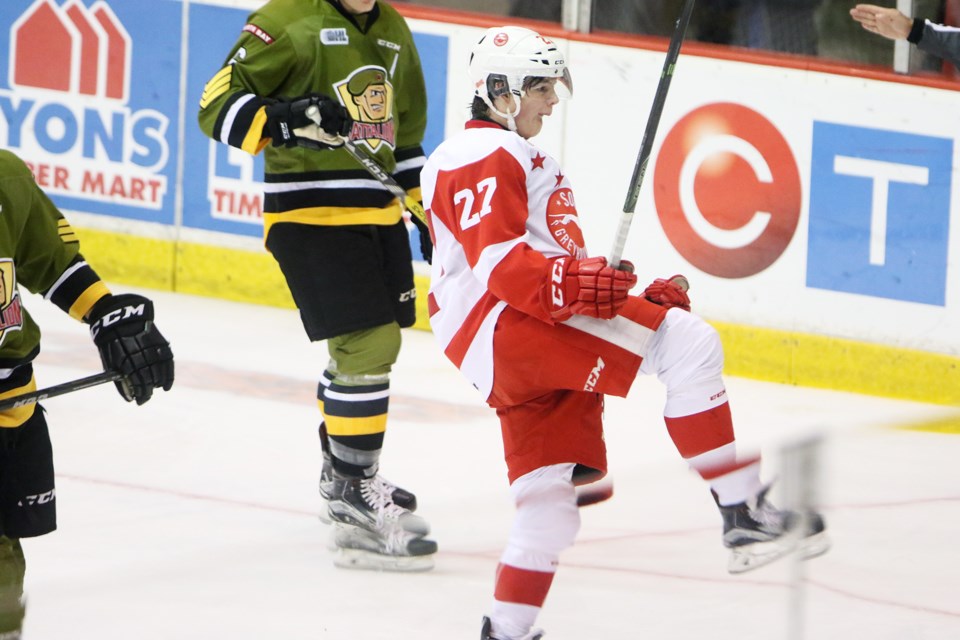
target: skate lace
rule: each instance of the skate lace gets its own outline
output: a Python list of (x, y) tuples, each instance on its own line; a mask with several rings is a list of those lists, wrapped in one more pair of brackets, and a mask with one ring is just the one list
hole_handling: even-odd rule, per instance
[(392, 494), (394, 487), (377, 475), (372, 478), (364, 479), (361, 483), (361, 496), (373, 509), (376, 515), (378, 527), (388, 518), (397, 520), (406, 510), (393, 502)]

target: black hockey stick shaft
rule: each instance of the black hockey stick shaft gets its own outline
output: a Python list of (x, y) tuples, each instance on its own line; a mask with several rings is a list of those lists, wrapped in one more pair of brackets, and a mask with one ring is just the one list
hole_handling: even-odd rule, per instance
[[(343, 143), (342, 147), (376, 179), (396, 197), (410, 214), (418, 218), (423, 224), (427, 225), (425, 211), (417, 200), (408, 194), (404, 188), (382, 167), (374, 157), (361, 149), (347, 137), (341, 137)], [(319, 125), (320, 109), (315, 106), (310, 106), (306, 112), (307, 117), (311, 118)]]
[(417, 200), (408, 194), (404, 188), (396, 182), (390, 174), (380, 166), (376, 159), (361, 149), (350, 140), (345, 138), (343, 148), (395, 196), (399, 199), (402, 204), (410, 214), (415, 216), (426, 225), (426, 218), (425, 211)]
[(107, 371), (50, 387), (0, 400), (0, 411), (37, 403), (47, 399), (109, 382), (117, 381), (123, 377), (119, 372), (111, 371)]
[(656, 91), (629, 186), (623, 210), (609, 262), (614, 267), (619, 266), (638, 199), (640, 190), (650, 157), (657, 130), (674, 70), (691, 16), (695, 0), (685, 0), (679, 16), (668, 48), (661, 75)]

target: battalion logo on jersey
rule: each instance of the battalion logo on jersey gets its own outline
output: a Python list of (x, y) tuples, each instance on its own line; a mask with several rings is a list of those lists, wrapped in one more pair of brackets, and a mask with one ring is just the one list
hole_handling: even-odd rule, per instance
[(0, 259), (0, 346), (4, 341), (9, 331), (20, 331), (22, 325), (22, 312), (20, 298), (16, 285), (15, 269), (13, 260), (8, 258)]
[(362, 142), (375, 152), (383, 142), (395, 149), (395, 127), (392, 111), (394, 96), (394, 89), (384, 68), (375, 66), (367, 66), (356, 70), (346, 79), (333, 85), (354, 121), (350, 136), (354, 142)]
[(568, 188), (562, 188), (553, 192), (548, 200), (546, 209), (549, 231), (555, 242), (564, 250), (577, 259), (582, 259), (587, 257), (583, 235), (580, 226), (572, 191)]

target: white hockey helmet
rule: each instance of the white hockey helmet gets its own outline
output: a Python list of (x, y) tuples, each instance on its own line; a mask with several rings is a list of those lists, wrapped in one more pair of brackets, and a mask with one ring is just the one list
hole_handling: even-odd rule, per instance
[[(560, 98), (572, 96), (572, 80), (563, 54), (554, 42), (529, 29), (517, 26), (504, 26), (489, 28), (473, 49), (469, 63), (469, 73), (475, 92), (493, 111), (510, 120), (519, 112), (519, 103), (526, 78), (557, 78), (556, 90)], [(516, 96), (514, 113), (503, 114), (493, 106), (493, 100), (509, 92)]]

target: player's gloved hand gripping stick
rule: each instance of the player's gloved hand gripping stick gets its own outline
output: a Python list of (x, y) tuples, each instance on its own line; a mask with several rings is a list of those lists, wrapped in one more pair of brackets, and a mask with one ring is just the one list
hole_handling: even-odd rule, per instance
[[(649, 159), (673, 72), (692, 12), (695, 0), (685, 0), (676, 24), (669, 46), (643, 137), (612, 250), (607, 264), (614, 269), (621, 269), (632, 274), (632, 265), (621, 260), (630, 226)], [(685, 277), (678, 275), (665, 280), (659, 278), (645, 289), (644, 297), (658, 304), (669, 307), (677, 306), (689, 311), (689, 300), (686, 293), (690, 285)], [(613, 493), (613, 480), (609, 475), (598, 480), (576, 483), (578, 507), (601, 502), (611, 497)]]
[(114, 381), (118, 391), (124, 399), (141, 405), (150, 400), (154, 389), (171, 390), (174, 380), (174, 368), (173, 355), (169, 344), (154, 324), (153, 301), (136, 294), (107, 295), (97, 302), (89, 312), (86, 319), (91, 328), (91, 334), (106, 371), (72, 381), (0, 400), (0, 411), (38, 403), (43, 400)]

